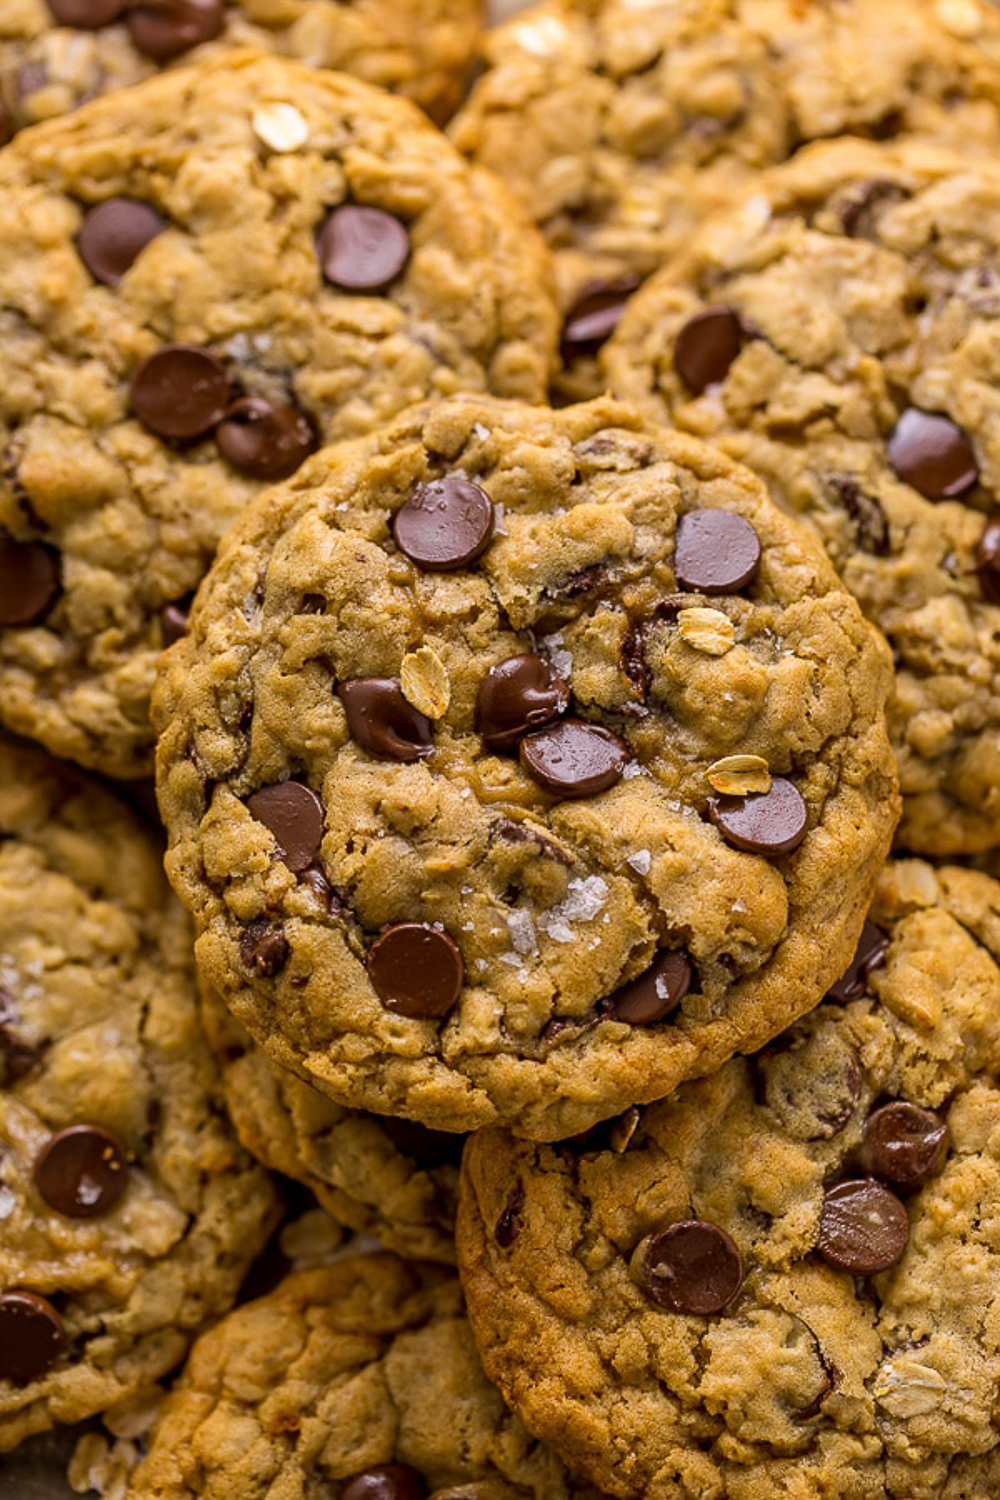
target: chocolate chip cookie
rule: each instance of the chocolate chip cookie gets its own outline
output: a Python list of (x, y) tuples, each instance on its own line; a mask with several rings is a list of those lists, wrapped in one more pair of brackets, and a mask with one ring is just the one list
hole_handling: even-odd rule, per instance
[(735, 191), (750, 193), (757, 169), (781, 161), (809, 140), (837, 135), (933, 134), (958, 141), (964, 150), (993, 155), (1000, 122), (1000, 11), (985, 0), (712, 0), (549, 0), (484, 37), (487, 68), (450, 129), (461, 151), (504, 177), (544, 232), (555, 254), (564, 321), (561, 393), (576, 399), (602, 390), (594, 357), (638, 283), (684, 242), (696, 223)]
[(176, 1366), (197, 1329), (232, 1305), (244, 1272), (274, 1224), (276, 1202), (267, 1176), (240, 1148), (224, 1117), (218, 1076), (198, 1025), (189, 927), (163, 880), (157, 845), (110, 795), (36, 753), (0, 744), (0, 1452), (55, 1422), (75, 1422), (125, 1401)]
[(97, 96), (143, 80), (170, 64), (200, 61), (243, 44), (292, 57), (314, 66), (341, 70), (411, 98), (438, 120), (446, 119), (459, 100), (480, 27), (481, 9), (476, 0), (286, 0), (279, 6), (265, 0), (65, 0), (4, 0), (0, 22), (0, 135), (62, 114)]
[(899, 842), (906, 848), (934, 854), (968, 853), (1000, 843), (1000, 418), (994, 371), (1000, 367), (1000, 271), (1000, 173), (920, 145), (847, 142), (812, 147), (704, 232), (685, 253), (644, 286), (604, 358), (614, 389), (643, 401), (651, 414), (708, 437), (763, 475), (777, 504), (812, 524), (847, 586), (893, 646), (898, 676), (889, 716), (905, 800)]
[(265, 484), (289, 475), (318, 442), (369, 430), (415, 400), (470, 387), (537, 400), (544, 393), (555, 336), (544, 249), (495, 182), (469, 169), (413, 105), (343, 76), (243, 53), (154, 79), (22, 135), (0, 154), (0, 327), (6, 370), (0, 397), (0, 712), (9, 726), (43, 741), (53, 751), (118, 776), (136, 776), (152, 761), (148, 700), (156, 653), (183, 629), (187, 605), (226, 526)]
[(554, 1454), (532, 1439), (482, 1373), (463, 1309), (457, 1277), (444, 1268), (371, 1254), (292, 1274), (270, 1295), (237, 1310), (197, 1343), (182, 1378), (152, 1432), (149, 1455), (130, 1479), (130, 1500), (177, 1500), (192, 1495), (211, 1500), (237, 1495), (243, 1500), (273, 1494), (335, 1494), (342, 1500), (591, 1500), (601, 1500), (594, 1490), (568, 1476)]
[(455, 1131), (504, 1120), (537, 1139), (563, 1136), (717, 1065), (734, 1050), (760, 1044), (817, 1001), (850, 956), (899, 809), (882, 711), (889, 658), (812, 538), (770, 504), (759, 480), (702, 444), (644, 424), (633, 408), (607, 399), (559, 413), (480, 397), (459, 397), (402, 414), (375, 436), (321, 452), (289, 483), (260, 498), (229, 534), (193, 608), (187, 637), (164, 655), (156, 702), (159, 804), (169, 833), (168, 874), (197, 920), (199, 968), (269, 1057), (344, 1104)]
[(838, 1496), (840, 1500), (993, 1495), (1000, 1480), (1000, 1351), (994, 1311), (1000, 1298), (1000, 1235), (995, 1208), (1000, 1187), (1000, 886), (983, 874), (911, 861), (886, 867), (855, 958), (822, 1005), (757, 1056), (731, 1060), (716, 1074), (575, 1141), (540, 1148), (493, 1129), (471, 1140), (463, 1164), (458, 1246), (471, 1317), (486, 1369), (533, 1431), (621, 1500), (678, 1500), (682, 1497)]

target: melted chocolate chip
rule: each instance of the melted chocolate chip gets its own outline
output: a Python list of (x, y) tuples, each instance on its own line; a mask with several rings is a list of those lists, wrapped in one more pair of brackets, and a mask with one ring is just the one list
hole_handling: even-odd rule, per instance
[(476, 724), (486, 745), (492, 749), (514, 749), (526, 733), (536, 731), (558, 719), (568, 706), (570, 694), (569, 685), (556, 674), (550, 664), (535, 654), (523, 654), (508, 658), (491, 668), (479, 689), (476, 710)]
[(876, 497), (864, 492), (851, 475), (834, 474), (829, 476), (828, 487), (840, 507), (845, 511), (853, 526), (857, 544), (864, 552), (879, 556), (887, 555), (890, 549), (889, 523), (884, 510)]
[(208, 351), (191, 345), (172, 344), (157, 350), (140, 364), (133, 377), (131, 387), (131, 406), (141, 422), (157, 436), (178, 441), (190, 441), (206, 434), (223, 418), (228, 404), (229, 387), (227, 374), (221, 362)]
[(578, 358), (596, 354), (615, 330), (620, 320), (629, 297), (638, 287), (640, 280), (636, 275), (624, 275), (613, 280), (588, 282), (566, 313), (561, 336), (561, 351), (564, 362), (569, 363)]
[(98, 282), (112, 286), (118, 285), (143, 249), (165, 229), (165, 221), (146, 203), (118, 196), (91, 207), (84, 216), (77, 238), (77, 249), (83, 263)]
[(984, 597), (993, 603), (1000, 604), (1000, 515), (994, 515), (988, 519), (976, 547), (975, 558), (981, 586)]
[(393, 518), (393, 533), (400, 550), (423, 571), (453, 571), (466, 566), (480, 556), (492, 538), (495, 522), (495, 513), (489, 497), (480, 486), (458, 474), (449, 474), (439, 481), (419, 485)]
[(523, 1183), (519, 1178), (509, 1192), (505, 1206), (497, 1220), (494, 1229), (494, 1237), (497, 1244), (503, 1249), (509, 1249), (523, 1227), (523, 1211), (526, 1199)]
[(138, 50), (158, 63), (165, 63), (218, 36), (224, 25), (224, 0), (138, 0), (129, 0), (126, 23), (133, 43)]
[(172, 644), (184, 637), (187, 631), (190, 600), (180, 603), (172, 603), (163, 607), (160, 617), (163, 640), (165, 646)]
[(20, 626), (29, 625), (41, 619), (53, 605), (60, 592), (59, 554), (55, 549), (35, 541), (22, 542), (0, 532), (0, 626)]
[(362, 678), (340, 682), (337, 692), (344, 706), (349, 734), (365, 750), (377, 758), (411, 763), (432, 753), (433, 747), (433, 726), (431, 720), (421, 713), (405, 699), (398, 679)]
[(465, 976), (460, 948), (447, 933), (429, 924), (421, 923), (401, 923), (386, 928), (373, 943), (367, 957), (367, 969), (372, 985), (386, 1009), (413, 1019), (437, 1019), (447, 1014), (457, 1001)]
[(795, 785), (783, 777), (775, 777), (768, 792), (740, 796), (718, 795), (709, 800), (709, 816), (728, 842), (738, 849), (756, 854), (775, 855), (787, 853), (798, 847), (807, 832), (808, 810)]
[(383, 290), (401, 273), (409, 258), (410, 244), (407, 228), (400, 220), (380, 209), (355, 205), (345, 205), (331, 211), (317, 234), (317, 253), (323, 274), (330, 283), (344, 290), (362, 292)]
[(290, 955), (291, 949), (283, 928), (269, 924), (265, 919), (258, 919), (247, 926), (241, 935), (239, 945), (241, 958), (246, 968), (262, 978), (273, 978), (283, 970)]
[(729, 1234), (720, 1227), (708, 1221), (688, 1220), (673, 1223), (647, 1237), (638, 1247), (633, 1262), (633, 1273), (648, 1298), (657, 1305), (678, 1313), (707, 1316), (722, 1312), (739, 1290), (743, 1279), (743, 1264), (739, 1249)]
[(732, 593), (742, 588), (755, 577), (760, 563), (761, 549), (756, 530), (743, 517), (725, 510), (708, 509), (688, 511), (679, 521), (676, 533), (674, 567), (678, 583), (683, 589), (699, 591), (710, 596)]
[(80, 1124), (65, 1129), (50, 1138), (37, 1157), (33, 1171), (35, 1184), (42, 1198), (59, 1213), (71, 1218), (88, 1219), (104, 1215), (113, 1209), (124, 1193), (128, 1177), (127, 1155), (124, 1148), (112, 1133), (99, 1126)]
[(872, 236), (876, 228), (879, 214), (884, 209), (907, 198), (908, 194), (901, 186), (889, 180), (872, 179), (853, 184), (847, 191), (838, 206), (839, 218), (845, 234), (851, 237), (865, 238)]
[(610, 730), (570, 718), (522, 739), (519, 752), (521, 764), (531, 777), (546, 790), (561, 798), (582, 798), (605, 791), (618, 782), (628, 759), (628, 749), (624, 741)]
[(224, 458), (238, 471), (267, 482), (276, 482), (292, 475), (316, 446), (316, 434), (309, 420), (293, 405), (253, 396), (242, 398), (231, 405), (214, 433), (216, 443)]
[(865, 991), (869, 974), (883, 964), (890, 945), (890, 938), (880, 927), (866, 920), (863, 927), (854, 956), (846, 973), (828, 990), (827, 999), (835, 1002), (846, 1003), (861, 996)]
[(0, 1379), (23, 1385), (40, 1378), (52, 1368), (66, 1347), (66, 1338), (61, 1318), (53, 1306), (43, 1297), (25, 1291), (11, 1291), (0, 1294)]
[(429, 1491), (418, 1472), (407, 1465), (392, 1463), (372, 1467), (342, 1482), (338, 1494), (338, 1500), (426, 1500)]
[(871, 1115), (866, 1124), (858, 1161), (866, 1172), (907, 1189), (916, 1188), (939, 1170), (947, 1150), (948, 1126), (933, 1112), (904, 1101), (895, 1101), (882, 1106)]
[(861, 1179), (841, 1183), (826, 1192), (820, 1218), (820, 1230), (817, 1250), (830, 1265), (860, 1275), (870, 1275), (887, 1269), (898, 1262), (905, 1250), (909, 1239), (909, 1221), (905, 1207), (893, 1193), (872, 1179)]
[(252, 816), (267, 827), (277, 840), (282, 861), (294, 872), (303, 871), (312, 863), (319, 850), (325, 829), (325, 811), (319, 798), (307, 785), (290, 780), (262, 788), (247, 799), (247, 806)]
[(732, 308), (720, 306), (707, 309), (686, 322), (677, 334), (674, 349), (674, 365), (683, 381), (694, 394), (701, 394), (709, 385), (722, 381), (746, 340), (745, 330), (737, 313)]
[(646, 641), (651, 627), (651, 621), (643, 621), (630, 626), (625, 635), (620, 652), (620, 668), (644, 703), (647, 699), (652, 679), (652, 675), (645, 658)]
[(887, 442), (887, 454), (891, 467), (898, 476), (927, 498), (934, 500), (962, 495), (978, 480), (978, 468), (972, 445), (963, 431), (946, 416), (909, 407), (901, 415)]
[(340, 914), (345, 908), (345, 903), (339, 894), (330, 883), (321, 869), (316, 866), (311, 866), (299, 872), (299, 881), (314, 893), (314, 894), (326, 907), (328, 914), (335, 915)]
[(49, 10), (59, 24), (79, 29), (95, 30), (112, 24), (121, 16), (129, 0), (47, 0)]
[(648, 1025), (662, 1020), (678, 1006), (690, 989), (693, 972), (691, 961), (685, 952), (668, 951), (660, 954), (649, 968), (635, 979), (622, 986), (610, 997), (612, 1010), (617, 1019), (633, 1025)]

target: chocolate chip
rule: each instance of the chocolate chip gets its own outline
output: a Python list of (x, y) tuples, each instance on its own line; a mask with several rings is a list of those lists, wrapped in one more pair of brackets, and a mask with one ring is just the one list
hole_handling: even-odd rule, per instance
[(730, 844), (743, 851), (768, 855), (784, 854), (793, 850), (802, 842), (807, 829), (808, 811), (805, 803), (794, 784), (782, 777), (775, 777), (768, 792), (740, 796), (718, 795), (711, 798), (708, 805), (709, 816)]
[(273, 978), (284, 969), (291, 951), (290, 945), (282, 927), (269, 924), (265, 919), (257, 919), (246, 927), (239, 940), (240, 955), (245, 966), (260, 977)]
[(857, 544), (863, 551), (872, 555), (885, 556), (890, 550), (890, 537), (888, 520), (879, 500), (863, 490), (852, 476), (844, 474), (831, 474), (828, 479), (828, 488), (832, 493), (836, 502), (846, 513), (853, 525)]
[(737, 312), (728, 307), (721, 306), (707, 309), (686, 322), (677, 334), (674, 347), (674, 366), (692, 393), (700, 394), (710, 385), (722, 380), (742, 348), (747, 336)]
[(170, 645), (183, 638), (187, 631), (189, 612), (189, 600), (188, 603), (172, 603), (163, 607), (160, 614), (161, 628), (164, 645)]
[(465, 977), (461, 952), (454, 940), (444, 931), (427, 923), (401, 923), (386, 928), (375, 941), (368, 953), (367, 968), (372, 985), (386, 1009), (414, 1019), (440, 1018), (452, 1009), (458, 998)]
[(311, 864), (319, 850), (325, 829), (325, 811), (319, 797), (307, 786), (297, 781), (289, 780), (262, 788), (247, 799), (247, 806), (252, 816), (270, 830), (279, 845), (281, 859), (292, 872), (303, 871)]
[(480, 686), (476, 709), (476, 726), (490, 749), (513, 749), (524, 735), (552, 723), (567, 709), (570, 695), (569, 685), (556, 674), (550, 664), (536, 654), (523, 654), (508, 658), (492, 667)]
[(873, 179), (852, 184), (838, 204), (838, 214), (845, 234), (851, 237), (870, 237), (876, 229), (879, 212), (885, 208), (905, 200), (909, 195), (900, 185), (889, 180)]
[(130, 0), (126, 23), (133, 43), (138, 50), (158, 63), (167, 62), (220, 34), (224, 23), (224, 0), (139, 0)]
[(332, 211), (321, 226), (317, 238), (317, 252), (323, 275), (336, 287), (350, 291), (378, 291), (387, 287), (403, 270), (411, 253), (407, 228), (399, 219), (379, 209), (354, 205), (344, 205)]
[(411, 763), (432, 753), (433, 747), (433, 726), (431, 720), (411, 705), (404, 696), (398, 679), (361, 678), (341, 682), (336, 691), (344, 706), (349, 733), (362, 748), (378, 758)]
[(495, 515), (492, 503), (480, 486), (458, 474), (449, 474), (439, 481), (419, 485), (393, 519), (393, 533), (400, 550), (423, 571), (451, 571), (464, 567), (482, 554), (494, 534)]
[(0, 1380), (7, 1380), (22, 1385), (38, 1379), (50, 1370), (66, 1347), (66, 1338), (62, 1321), (54, 1307), (43, 1297), (25, 1291), (11, 1291), (0, 1294)]
[(688, 512), (680, 518), (676, 533), (674, 567), (678, 584), (685, 589), (699, 591), (710, 596), (733, 593), (751, 581), (757, 573), (761, 556), (759, 539), (753, 526), (742, 517), (726, 510), (702, 509)]
[(219, 450), (230, 464), (240, 472), (268, 482), (276, 482), (292, 475), (316, 446), (316, 434), (309, 420), (293, 405), (257, 397), (244, 397), (230, 406), (214, 434)]
[(978, 468), (972, 445), (963, 431), (946, 416), (908, 407), (900, 417), (887, 442), (887, 456), (895, 474), (931, 500), (960, 496), (977, 482)]
[(505, 1206), (497, 1220), (494, 1229), (494, 1237), (497, 1244), (504, 1249), (509, 1249), (523, 1227), (522, 1215), (526, 1199), (523, 1183), (520, 1178), (509, 1191)]
[(633, 1025), (653, 1024), (663, 1019), (678, 1006), (690, 988), (693, 971), (689, 957), (681, 951), (668, 951), (660, 954), (646, 971), (614, 992), (610, 998), (612, 1011), (617, 1019)]
[(133, 410), (143, 424), (157, 436), (180, 441), (193, 440), (205, 434), (223, 418), (228, 404), (229, 386), (227, 374), (221, 362), (208, 351), (192, 345), (175, 344), (165, 346), (146, 358), (134, 373), (131, 386), (131, 399)]
[(80, 29), (96, 30), (112, 24), (119, 18), (125, 9), (129, 0), (48, 0), (48, 7), (55, 20), (60, 24)]
[(840, 1183), (826, 1192), (821, 1212), (818, 1251), (830, 1265), (861, 1275), (870, 1275), (886, 1269), (897, 1263), (905, 1251), (909, 1237), (909, 1221), (905, 1207), (893, 1193), (872, 1179), (859, 1179)]
[(976, 547), (975, 558), (981, 586), (984, 597), (993, 603), (1000, 604), (1000, 515), (994, 515), (988, 519)]
[(644, 703), (647, 698), (652, 679), (652, 674), (645, 658), (646, 643), (651, 627), (651, 621), (642, 621), (630, 626), (626, 633), (620, 651), (620, 668)]
[(0, 626), (22, 626), (31, 624), (42, 618), (52, 606), (60, 592), (59, 555), (55, 549), (35, 541), (20, 541), (0, 532)]
[(865, 920), (854, 956), (846, 972), (830, 988), (826, 998), (835, 1002), (846, 1003), (861, 996), (865, 991), (869, 974), (883, 964), (890, 945), (890, 938), (880, 927)]
[(102, 202), (89, 209), (84, 217), (76, 240), (79, 256), (97, 282), (112, 286), (118, 285), (145, 246), (162, 232), (166, 226), (162, 217), (146, 204), (129, 198), (117, 197)]
[(743, 1264), (739, 1249), (729, 1234), (720, 1227), (708, 1221), (687, 1220), (673, 1223), (650, 1235), (640, 1243), (633, 1259), (633, 1274), (648, 1298), (658, 1306), (680, 1313), (706, 1316), (722, 1312), (739, 1290), (743, 1279)]
[(119, 1201), (127, 1185), (128, 1165), (125, 1149), (112, 1133), (99, 1126), (80, 1124), (64, 1129), (49, 1139), (36, 1159), (33, 1171), (35, 1184), (42, 1198), (59, 1213), (71, 1218), (88, 1219), (109, 1213)]
[(522, 766), (535, 781), (547, 791), (564, 798), (582, 798), (605, 791), (618, 782), (628, 759), (628, 749), (624, 741), (610, 730), (570, 718), (521, 740), (519, 753)]
[(20, 1013), (12, 995), (0, 986), (0, 1087), (6, 1087), (14, 1083), (31, 1071), (42, 1056), (42, 1049), (28, 1045), (20, 1041), (9, 1028), (20, 1019)]
[(947, 1148), (948, 1126), (933, 1112), (904, 1101), (893, 1101), (876, 1110), (867, 1120), (859, 1156), (860, 1164), (866, 1172), (904, 1188), (916, 1188), (937, 1172), (943, 1161)]
[(429, 1490), (417, 1471), (406, 1465), (391, 1463), (372, 1467), (342, 1482), (338, 1494), (338, 1500), (426, 1500)]
[(569, 363), (578, 358), (595, 354), (617, 328), (629, 297), (640, 285), (640, 277), (633, 275), (625, 275), (611, 280), (589, 282), (566, 312), (561, 337), (561, 351), (564, 362)]
[(306, 886), (326, 907), (328, 914), (337, 915), (344, 910), (345, 903), (337, 891), (330, 884), (322, 870), (313, 865), (299, 872), (300, 883)]

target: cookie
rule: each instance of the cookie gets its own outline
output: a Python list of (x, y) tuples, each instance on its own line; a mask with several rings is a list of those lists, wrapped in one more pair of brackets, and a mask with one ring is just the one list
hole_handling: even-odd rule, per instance
[(0, 25), (0, 131), (9, 136), (21, 127), (65, 114), (90, 99), (155, 75), (163, 66), (205, 60), (242, 44), (295, 58), (313, 66), (341, 70), (411, 98), (439, 121), (447, 118), (459, 100), (480, 27), (481, 9), (476, 0), (287, 0), (278, 7), (266, 0), (149, 0), (5, 0)]
[(594, 356), (641, 279), (683, 244), (696, 223), (735, 192), (751, 193), (756, 170), (785, 159), (805, 142), (834, 135), (935, 134), (959, 142), (963, 150), (993, 154), (1000, 122), (1000, 12), (985, 0), (684, 0), (549, 0), (483, 37), (487, 68), (450, 128), (453, 140), (471, 159), (495, 170), (513, 189), (554, 249), (564, 323), (560, 393), (576, 400), (602, 390)]
[(414, 106), (344, 76), (243, 53), (148, 81), (20, 136), (0, 154), (0, 327), (6, 368), (0, 410), (0, 712), (8, 725), (67, 757), (122, 778), (149, 770), (152, 754), (148, 701), (156, 654), (183, 629), (185, 610), (225, 527), (267, 483), (292, 472), (317, 443), (370, 430), (413, 401), (469, 387), (538, 400), (545, 389), (556, 332), (545, 250), (494, 181), (468, 168)]
[(179, 1500), (187, 1495), (203, 1497), (328, 1494), (355, 1500), (600, 1500), (592, 1489), (569, 1478), (554, 1455), (532, 1439), (483, 1375), (463, 1310), (457, 1277), (443, 1268), (383, 1255), (367, 1255), (291, 1275), (269, 1296), (238, 1309), (198, 1342), (151, 1435), (149, 1455), (130, 1478), (129, 1500)]
[(176, 1366), (199, 1327), (231, 1306), (244, 1272), (273, 1227), (277, 1204), (268, 1177), (240, 1148), (224, 1117), (218, 1076), (198, 1025), (189, 927), (163, 880), (157, 846), (120, 804), (91, 783), (34, 753), (0, 742), (0, 1402), (0, 1452), (56, 1422), (75, 1422), (120, 1404)]
[(643, 288), (603, 356), (614, 389), (642, 401), (652, 415), (712, 439), (764, 477), (776, 502), (814, 526), (846, 585), (893, 646), (897, 675), (889, 722), (905, 799), (900, 846), (936, 856), (971, 852), (1000, 843), (1000, 524), (997, 519), (1000, 460), (1000, 408), (991, 371), (1000, 364), (994, 265), (1000, 232), (1000, 173), (920, 145), (847, 142), (812, 147), (719, 221)]
[(266, 1166), (308, 1186), (330, 1216), (357, 1233), (377, 1238), (385, 1247), (404, 1255), (453, 1263), (459, 1162), (465, 1137), (427, 1130), (416, 1123), (342, 1108), (296, 1075), (271, 1063), (210, 990), (203, 993), (202, 1016), (208, 1038), (219, 1064), (227, 1109), (244, 1147)]
[(812, 539), (773, 507), (753, 475), (698, 443), (642, 423), (635, 409), (607, 399), (561, 412), (461, 396), (403, 414), (370, 438), (328, 449), (250, 508), (228, 536), (195, 604), (187, 637), (164, 655), (155, 704), (160, 808), (169, 834), (168, 874), (199, 926), (198, 967), (268, 1056), (344, 1104), (455, 1131), (506, 1120), (535, 1138), (565, 1136), (768, 1038), (816, 1001), (849, 958), (898, 810), (883, 714), (888, 655)]
[(471, 1140), (463, 1164), (458, 1248), (470, 1315), (486, 1369), (532, 1430), (620, 1500), (823, 1495), (845, 1500), (988, 1497), (1000, 1482), (1000, 1354), (994, 1310), (1000, 1297), (1000, 1235), (995, 1208), (1000, 1187), (1000, 886), (982, 874), (912, 861), (886, 867), (856, 959), (822, 1005), (756, 1057), (733, 1059), (709, 1079), (684, 1085), (672, 1099), (623, 1116), (611, 1130), (544, 1148), (492, 1129)]

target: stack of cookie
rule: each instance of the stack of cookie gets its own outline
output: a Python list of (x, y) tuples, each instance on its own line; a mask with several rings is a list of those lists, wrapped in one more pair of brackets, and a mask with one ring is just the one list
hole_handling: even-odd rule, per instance
[(0, 722), (0, 773), (0, 1496), (25, 1496), (32, 1434), (73, 1423), (72, 1489), (140, 1500), (319, 1495), (345, 1500), (644, 1500), (991, 1497), (1000, 1484), (1000, 504), (1000, 11), (979, 0), (548, 0), (479, 38), (479, 76), (448, 129), (478, 37), (477, 5), (456, 0), (17, 0), (0, 24), (0, 450)]

